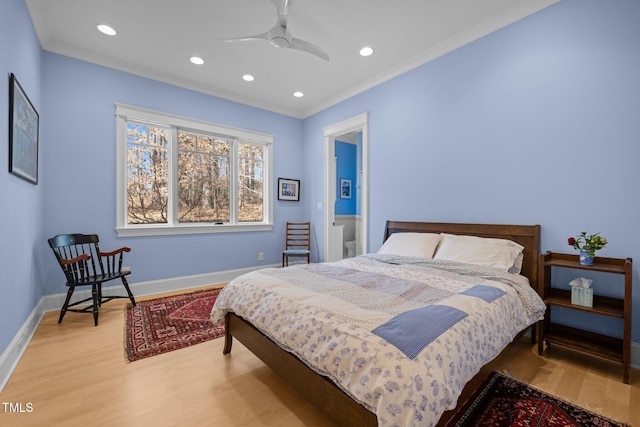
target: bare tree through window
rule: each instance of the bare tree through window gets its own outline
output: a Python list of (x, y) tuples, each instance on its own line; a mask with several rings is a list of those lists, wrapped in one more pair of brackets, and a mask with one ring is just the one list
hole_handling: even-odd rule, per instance
[[(237, 138), (197, 132), (127, 120), (126, 124), (127, 146), (127, 175), (126, 179), (127, 199), (127, 224), (166, 224), (172, 222), (169, 217), (171, 211), (170, 206), (175, 206), (173, 223), (251, 223), (264, 221), (265, 189), (264, 185), (266, 161), (264, 143), (242, 141)], [(177, 184), (171, 189), (171, 174)], [(172, 144), (172, 135), (177, 135), (177, 142)], [(172, 174), (170, 162), (175, 162)], [(173, 156), (169, 155), (172, 149), (176, 150)]]
[(264, 159), (264, 150), (262, 146), (254, 144), (244, 143), (240, 143), (238, 151), (238, 169), (239, 179), (238, 202), (239, 209), (238, 218), (240, 222), (258, 222), (263, 220)]
[(129, 224), (155, 224), (167, 222), (168, 193), (168, 159), (167, 155), (168, 129), (133, 123), (127, 123), (127, 163), (128, 171), (127, 175), (128, 219)]
[(178, 137), (178, 189), (179, 211), (178, 216), (179, 222), (228, 222), (230, 218), (229, 192), (230, 188), (230, 148), (233, 142), (227, 139), (184, 132), (179, 132)]

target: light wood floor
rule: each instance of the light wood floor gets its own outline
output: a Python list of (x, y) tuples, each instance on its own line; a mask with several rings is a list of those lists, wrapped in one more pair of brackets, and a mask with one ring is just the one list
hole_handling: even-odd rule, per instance
[[(0, 426), (106, 426), (277, 426), (331, 426), (330, 422), (292, 390), (258, 359), (235, 340), (232, 355), (222, 356), (223, 339), (217, 339), (184, 349), (129, 363), (125, 359), (123, 341), (125, 300), (114, 300), (101, 307), (99, 327), (94, 327), (91, 315), (68, 313), (61, 325), (57, 324), (58, 312), (51, 312), (46, 314), (0, 398)], [(640, 426), (640, 371), (633, 370), (630, 385), (622, 384), (620, 366), (591, 358), (581, 357), (554, 347), (547, 350), (545, 357), (540, 357), (525, 336), (502, 361), (499, 370), (552, 394), (617, 420)], [(4, 402), (33, 406), (32, 412), (14, 413), (6, 411)]]

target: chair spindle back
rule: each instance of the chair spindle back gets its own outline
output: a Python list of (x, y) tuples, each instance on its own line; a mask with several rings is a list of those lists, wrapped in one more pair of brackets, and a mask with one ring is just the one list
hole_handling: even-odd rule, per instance
[[(67, 235), (60, 235), (47, 240), (65, 274), (68, 283), (80, 283), (85, 282), (88, 277), (102, 275), (105, 271), (103, 267), (103, 261), (100, 255), (99, 240), (96, 234), (71, 234)], [(120, 254), (120, 267), (122, 262), (122, 254)], [(112, 265), (109, 270), (113, 269)]]
[(286, 227), (286, 241), (285, 245), (286, 249), (303, 249), (310, 250), (310, 222), (287, 222)]

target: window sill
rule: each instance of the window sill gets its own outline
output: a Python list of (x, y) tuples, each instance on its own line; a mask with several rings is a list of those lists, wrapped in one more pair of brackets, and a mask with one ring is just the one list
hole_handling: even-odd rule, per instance
[(210, 234), (230, 232), (244, 232), (267, 231), (271, 231), (274, 225), (261, 223), (259, 224), (222, 224), (218, 225), (202, 224), (194, 225), (162, 226), (146, 225), (122, 227), (116, 227), (117, 237), (123, 237), (146, 236), (175, 235), (200, 234)]

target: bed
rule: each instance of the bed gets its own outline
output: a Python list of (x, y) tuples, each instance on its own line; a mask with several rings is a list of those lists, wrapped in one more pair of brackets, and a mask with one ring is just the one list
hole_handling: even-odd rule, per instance
[[(536, 225), (506, 225), (387, 221), (384, 234), (385, 243), (379, 252), (331, 263), (297, 265), (283, 269), (264, 269), (238, 277), (225, 286), (212, 310), (211, 317), (214, 322), (225, 320), (226, 332), (224, 354), (230, 353), (234, 336), (238, 340), (338, 425), (351, 426), (417, 426), (444, 425), (458, 403), (464, 402), (477, 388), (499, 356), (532, 325), (543, 317), (545, 306), (534, 291), (537, 284), (540, 227)], [(478, 262), (477, 254), (462, 253), (476, 245), (483, 251)], [(487, 246), (491, 254), (485, 257)]]

